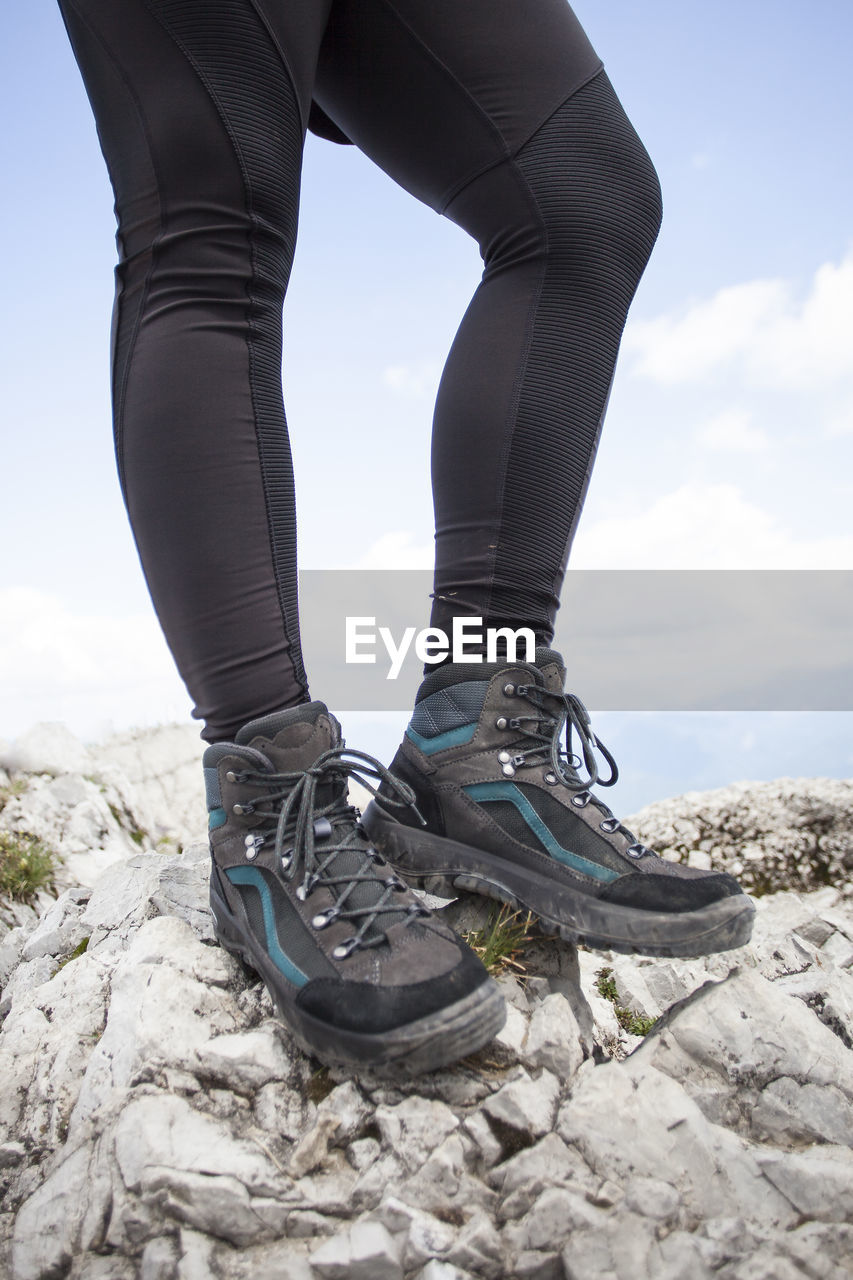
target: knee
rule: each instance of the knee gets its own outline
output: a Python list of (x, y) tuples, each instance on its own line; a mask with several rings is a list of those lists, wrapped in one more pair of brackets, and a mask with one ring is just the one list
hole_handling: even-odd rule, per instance
[(549, 257), (565, 257), (622, 277), (632, 293), (650, 256), (660, 228), (662, 213), (661, 188), (653, 164), (603, 71), (559, 107), (516, 155), (516, 163), (533, 197), (543, 250)]

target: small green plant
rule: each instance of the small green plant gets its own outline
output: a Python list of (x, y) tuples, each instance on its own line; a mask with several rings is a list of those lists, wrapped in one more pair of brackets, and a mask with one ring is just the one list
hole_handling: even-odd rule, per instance
[(605, 999), (612, 1003), (616, 1004), (618, 1000), (618, 996), (615, 979), (611, 968), (605, 967), (598, 973), (595, 985), (600, 995)]
[(51, 852), (33, 837), (0, 831), (0, 894), (25, 902), (30, 901), (40, 889), (52, 887), (54, 875), (54, 858)]
[(642, 1016), (619, 1004), (616, 983), (612, 968), (604, 967), (598, 973), (595, 985), (600, 995), (614, 1005), (614, 1012), (618, 1023), (625, 1031), (632, 1035), (642, 1037), (646, 1036), (657, 1022), (656, 1018)]
[(652, 1017), (645, 1017), (618, 1006), (616, 1012), (617, 1019), (623, 1027), (629, 1034), (640, 1037), (645, 1037), (656, 1024), (658, 1020)]
[(524, 973), (524, 966), (519, 958), (525, 945), (533, 939), (529, 931), (533, 917), (529, 912), (523, 915), (503, 904), (497, 910), (493, 907), (487, 924), (481, 929), (468, 931), (462, 935), (467, 944), (479, 956), (489, 973), (496, 975), (509, 969)]
[(108, 807), (113, 817), (118, 825), (123, 828), (130, 837), (137, 845), (142, 846), (149, 834), (133, 822), (131, 817), (131, 822), (130, 826), (126, 820), (132, 816), (128, 813), (122, 811), (118, 806), (111, 802), (108, 802)]
[(0, 810), (2, 810), (10, 800), (24, 793), (27, 789), (27, 781), (23, 778), (16, 778), (4, 786), (0, 787)]
[(58, 967), (57, 972), (73, 960), (84, 954), (88, 947), (89, 937), (87, 936), (82, 939), (70, 954), (61, 961)]

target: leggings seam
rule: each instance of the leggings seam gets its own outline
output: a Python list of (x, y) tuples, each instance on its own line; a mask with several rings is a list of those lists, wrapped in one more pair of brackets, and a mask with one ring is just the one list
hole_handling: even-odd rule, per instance
[[(260, 219), (254, 207), (251, 182), (239, 142), (230, 126), (216, 92), (209, 79), (185, 45), (166, 25), (153, 9), (150, 0), (144, 0), (146, 7), (173, 43), (181, 52), (203, 86), (219, 117), (230, 143), (241, 174), (249, 223), (247, 234), (251, 274), (246, 286), (248, 335), (246, 343), (249, 366), (249, 380), (255, 436), (269, 542), (270, 559), (276, 586), (276, 594), (295, 680), (307, 697), (308, 687), (301, 654), (298, 623), (294, 634), (283, 596), (283, 587), (275, 553), (274, 528), (268, 490), (264, 479), (263, 452), (259, 431), (260, 414), (256, 394), (256, 362), (253, 339), (257, 338), (258, 332), (254, 316), (256, 305), (251, 286), (258, 275), (258, 263), (256, 233)], [(289, 68), (285, 65), (292, 94), (299, 110), (298, 95)], [(247, 1), (261, 22), (252, 0)]]
[[(163, 184), (151, 142), (150, 129), (146, 114), (121, 65), (104, 37), (87, 17), (83, 15), (73, 0), (68, 0), (78, 19), (100, 46), (124, 87), (140, 121), (150, 164), (157, 183), (158, 217), (159, 229), (151, 244), (151, 256), (128, 345), (128, 351), (119, 389), (113, 383), (113, 395), (115, 407), (115, 448), (121, 489), (125, 504), (129, 506), (124, 461), (124, 406), (131, 365), (155, 267), (159, 247), (165, 231), (165, 214), (162, 198)], [(121, 248), (120, 262), (126, 260), (124, 239), (119, 235)], [(117, 306), (121, 312), (121, 292), (117, 291)]]
[(307, 122), (304, 115), (297, 87), (296, 80), (288, 60), (274, 31), (260, 6), (258, 0), (247, 0), (257, 15), (258, 19), (266, 31), (271, 43), (276, 50), (291, 86), (299, 117), (301, 133), (304, 139), (307, 128)]
[[(390, 10), (401, 26), (405, 29), (427, 57), (445, 76), (465, 99), (474, 111), (486, 124), (490, 132), (497, 141), (503, 154), (487, 163), (479, 172), (483, 172), (505, 161), (511, 154), (506, 142), (497, 126), (470, 91), (452, 70), (426, 42), (403, 16), (391, 0), (382, 0), (386, 8)], [(441, 215), (452, 199), (456, 183), (449, 190), (450, 194), (443, 193), (440, 197), (437, 212)], [(462, 179), (463, 185), (468, 179)]]
[(583, 88), (604, 71), (604, 64), (600, 62), (598, 68), (571, 90), (548, 114), (543, 120), (539, 121), (521, 143), (512, 150), (505, 146), (505, 155), (487, 162), (474, 172), (458, 180), (441, 198), (439, 213), (444, 214), (451, 203), (472, 183), (489, 171), (509, 161), (515, 161), (519, 154), (553, 116), (558, 111)]
[(493, 612), (492, 603), (496, 585), (496, 573), (504, 519), (506, 490), (510, 458), (517, 425), (519, 403), (530, 357), (537, 314), (547, 272), (548, 254), (550, 246), (548, 228), (535, 194), (513, 156), (507, 161), (526, 198), (534, 210), (544, 237), (544, 253), (542, 265), (525, 322), (523, 349), (513, 387), (506, 421), (504, 426), (499, 474), (499, 491), (496, 504), (497, 520), (495, 535), (495, 543), (490, 555), (491, 567), (489, 581), (486, 617), (492, 617)]
[(598, 67), (581, 82), (574, 86), (570, 92), (535, 126), (519, 145), (515, 147), (511, 154), (513, 161), (517, 158), (521, 152), (544, 126), (548, 123), (553, 116), (558, 111), (579, 92), (605, 71), (603, 62), (599, 61)]

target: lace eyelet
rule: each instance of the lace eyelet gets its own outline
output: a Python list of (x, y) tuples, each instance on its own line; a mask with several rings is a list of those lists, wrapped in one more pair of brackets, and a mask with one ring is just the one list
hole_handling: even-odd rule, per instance
[(572, 795), (571, 802), (575, 807), (582, 808), (586, 807), (590, 800), (590, 792), (582, 791)]
[(243, 805), (237, 804), (233, 804), (232, 809), (233, 813), (239, 816), (250, 815), (254, 812), (254, 805), (250, 804)]
[(607, 818), (602, 820), (599, 824), (601, 830), (607, 833), (613, 833), (619, 826), (619, 820), (615, 818)]
[(383, 881), (384, 886), (398, 892), (405, 891), (406, 885), (397, 877), (392, 875)]
[(333, 959), (346, 959), (359, 944), (356, 937), (352, 936), (334, 948), (332, 952)]
[(338, 908), (331, 908), (326, 911), (318, 914), (311, 920), (312, 926), (315, 930), (320, 930), (326, 927), (338, 917), (339, 913)]
[(246, 835), (244, 842), (246, 859), (250, 861), (256, 858), (264, 842), (263, 836), (251, 833)]
[(633, 858), (638, 859), (644, 856), (648, 851), (645, 846), (638, 842), (628, 846), (626, 852)]
[(558, 780), (556, 776), (553, 772), (547, 772), (544, 776), (544, 780), (548, 785), (553, 786), (558, 785)]
[(496, 720), (495, 725), (499, 730), (505, 730), (508, 726), (508, 722), (505, 717), (501, 716)]

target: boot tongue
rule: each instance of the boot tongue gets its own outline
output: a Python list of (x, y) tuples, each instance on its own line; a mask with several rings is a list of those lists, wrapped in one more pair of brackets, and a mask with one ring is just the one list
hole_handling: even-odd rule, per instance
[(562, 693), (564, 689), (566, 672), (564, 661), (560, 652), (547, 648), (541, 647), (536, 650), (535, 663), (541, 672), (545, 688), (552, 692)]
[[(235, 740), (239, 744), (260, 751), (270, 762), (275, 772), (289, 773), (307, 769), (329, 748), (343, 745), (340, 724), (323, 702), (316, 701), (274, 713), (250, 722), (239, 731)], [(365, 868), (366, 842), (360, 839), (355, 847), (338, 852), (330, 869), (331, 876), (357, 876)], [(372, 876), (351, 889), (347, 898), (348, 908), (371, 908), (384, 894), (384, 885)], [(315, 794), (316, 807), (321, 808), (347, 796), (346, 780), (325, 780), (318, 783)], [(367, 937), (376, 937), (400, 922), (400, 914), (380, 911), (367, 931)], [(317, 858), (322, 861), (326, 846), (340, 839), (346, 828), (338, 826), (332, 835), (318, 840), (316, 846)], [(342, 887), (332, 891), (336, 900), (343, 891)], [(357, 919), (353, 924), (353, 932), (360, 923)]]
[(324, 751), (342, 744), (341, 726), (323, 702), (315, 701), (280, 711), (250, 722), (239, 730), (235, 739), (237, 744), (250, 747), (263, 753), (269, 760), (275, 771), (285, 773), (308, 769)]

